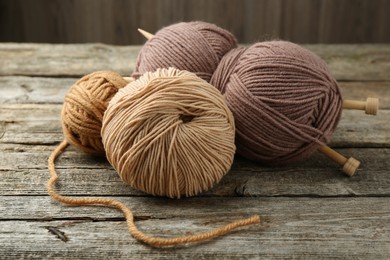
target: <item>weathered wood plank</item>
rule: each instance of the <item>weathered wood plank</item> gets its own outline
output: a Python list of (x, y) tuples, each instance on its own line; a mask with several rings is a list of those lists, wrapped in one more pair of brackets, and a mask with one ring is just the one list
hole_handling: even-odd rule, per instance
[[(0, 116), (0, 143), (40, 144), (51, 144), (56, 143), (62, 140), (62, 133), (60, 121), (60, 112), (62, 108), (62, 104), (5, 104), (0, 106), (1, 113)], [(338, 127), (334, 134), (331, 145), (335, 147), (390, 147), (390, 111), (390, 110), (384, 110), (380, 111), (378, 116), (366, 116), (363, 111), (351, 111), (343, 111), (343, 115)]]
[(337, 80), (344, 81), (356, 81), (360, 80), (365, 81), (370, 80), (375, 81), (384, 80), (388, 80), (390, 76), (388, 72), (390, 68), (390, 45), (384, 44), (354, 44), (356, 45), (348, 44), (316, 44), (312, 45), (302, 45), (317, 54), (326, 61), (329, 65), (332, 73)]
[[(116, 197), (134, 209), (140, 227), (148, 233), (171, 235), (205, 230), (244, 215), (261, 213), (264, 223), (259, 227), (251, 227), (244, 231), (194, 247), (183, 247), (177, 250), (155, 250), (136, 242), (127, 232), (121, 213), (114, 210), (98, 207), (67, 207), (54, 202), (46, 194), (46, 183), (48, 179), (47, 157), (61, 139), (60, 113), (63, 97), (69, 87), (81, 75), (100, 69), (113, 69), (125, 75), (131, 71), (139, 47), (119, 47), (97, 44), (74, 45), (0, 44), (0, 138), (0, 258), (110, 258), (235, 258), (312, 258), (316, 257), (386, 259), (390, 253), (389, 212), (390, 179), (388, 173), (390, 166), (390, 101), (389, 88), (390, 45), (364, 45), (308, 46), (328, 61), (340, 83), (345, 99), (363, 99), (367, 96), (380, 96), (383, 109), (377, 117), (366, 116), (360, 111), (346, 111), (331, 145), (344, 148), (338, 149), (341, 153), (358, 158), (363, 163), (359, 172), (352, 178), (345, 177), (336, 165), (320, 154), (315, 154), (308, 160), (293, 165), (268, 167), (237, 157), (230, 173), (212, 190), (194, 198), (175, 200), (148, 196), (125, 185), (107, 162), (84, 154), (71, 147), (58, 160), (58, 169), (60, 176), (59, 191), (67, 195)], [(45, 226), (57, 226), (69, 236), (70, 242), (64, 243), (48, 232)], [(3, 75), (30, 75), (35, 77), (9, 76)]]
[[(305, 211), (315, 212), (316, 205), (324, 211), (334, 212), (336, 210), (327, 210), (331, 207), (342, 206), (338, 209), (345, 209), (340, 212), (340, 216), (352, 210), (351, 206), (345, 208), (344, 205), (349, 204), (368, 204), (352, 212), (359, 212), (363, 215), (375, 215), (374, 212), (385, 214), (390, 218), (390, 205), (387, 198), (382, 197), (340, 198), (307, 198), (291, 197), (233, 198), (197, 197), (175, 199), (156, 197), (105, 197), (118, 200), (132, 208), (138, 220), (169, 219), (175, 218), (188, 219), (213, 219), (213, 223), (218, 223), (217, 219), (221, 219), (221, 222), (241, 216), (246, 217), (254, 214), (258, 214), (264, 217), (265, 221), (269, 220), (268, 214), (283, 215), (285, 207), (287, 215), (293, 211), (298, 212), (302, 211), (304, 216)], [(88, 218), (88, 220), (99, 221), (124, 219), (122, 212), (115, 209), (99, 206), (69, 206), (58, 202), (54, 200), (49, 196), (3, 196), (0, 208), (3, 213), (0, 217), (0, 221), (12, 220), (51, 221), (55, 220), (78, 219)], [(369, 205), (370, 201), (375, 201), (375, 204)], [(286, 216), (280, 216), (280, 218), (289, 218)], [(29, 205), (28, 209), (25, 205)], [(229, 212), (232, 214), (225, 214)]]
[[(338, 166), (319, 153), (315, 153), (311, 158), (303, 162), (281, 166), (265, 166), (242, 158), (237, 156), (230, 172), (211, 190), (199, 196), (243, 196), (247, 197), (258, 196), (308, 196), (312, 197), (325, 196), (390, 196), (390, 180), (388, 172), (390, 168), (390, 149), (356, 149), (337, 149), (342, 153), (359, 159), (362, 163), (361, 168), (354, 177), (350, 178), (344, 176)], [(61, 156), (57, 164), (60, 180), (58, 189), (62, 194), (71, 195), (106, 196), (146, 196), (141, 192), (133, 189), (121, 181), (118, 175), (105, 159), (92, 157), (77, 151), (71, 147)], [(0, 148), (3, 152), (3, 158), (0, 162), (0, 195), (47, 195), (46, 184), (49, 177), (47, 166), (47, 159), (54, 146), (28, 146), (9, 144), (2, 144)]]
[(69, 89), (79, 78), (55, 78), (35, 77), (13, 76), (0, 77), (0, 104), (19, 103), (39, 103), (44, 104), (63, 103), (65, 95)]
[(46, 76), (77, 76), (84, 75), (99, 70), (111, 70), (116, 71), (124, 75), (128, 75), (132, 72), (137, 54), (141, 46), (113, 46), (101, 44), (28, 44), (2, 43), (0, 46), (0, 75), (23, 75)]
[(367, 97), (372, 97), (379, 98), (379, 109), (381, 110), (386, 109), (390, 109), (390, 82), (339, 82), (339, 84), (343, 98), (353, 100), (360, 100), (365, 101)]
[[(113, 70), (124, 75), (130, 74), (133, 70), (135, 62), (140, 46), (115, 46), (100, 44), (30, 44), (2, 43), (0, 46), (0, 75), (23, 75), (46, 76), (80, 76), (98, 70)], [(328, 62), (335, 77), (339, 80), (355, 81), (360, 80), (369, 81), (390, 80), (390, 45), (368, 44), (364, 45), (303, 45), (312, 50), (322, 57)]]
[[(186, 259), (201, 258), (207, 259), (266, 258), (344, 258), (387, 259), (390, 253), (389, 241), (390, 211), (387, 198), (340, 198), (336, 199), (274, 198), (247, 198), (238, 202), (236, 199), (190, 199), (185, 201), (153, 199), (137, 198), (122, 198), (124, 202), (141, 206), (136, 210), (143, 221), (137, 221), (137, 225), (146, 233), (168, 236), (204, 231), (232, 220), (243, 214), (260, 213), (263, 219), (263, 223), (196, 246), (184, 246), (174, 249), (155, 249), (135, 241), (128, 233), (120, 213), (110, 209), (87, 207), (88, 208), (60, 207), (53, 202), (44, 209), (40, 203), (47, 204), (47, 199), (28, 198), (17, 198), (25, 202), (24, 207), (31, 201), (38, 209), (26, 209), (19, 203), (15, 208), (30, 212), (32, 218), (37, 215), (37, 219), (51, 214), (55, 218), (62, 219), (55, 221), (0, 221), (0, 243), (2, 247), (0, 258), (55, 258), (59, 259), (70, 258), (103, 259), (140, 258), (145, 257), (149, 259), (172, 258)], [(70, 241), (64, 242), (48, 232), (46, 226), (53, 226), (65, 232)], [(99, 221), (79, 220), (86, 217)], [(111, 220), (111, 217), (121, 218)]]
[(390, 141), (390, 110), (381, 110), (377, 116), (366, 115), (364, 111), (348, 110), (344, 110), (338, 126), (333, 135), (330, 145), (336, 147), (389, 147)]
[[(43, 104), (59, 104), (63, 102), (66, 93), (70, 87), (72, 85), (76, 82), (78, 78), (59, 78), (12, 76), (4, 76), (0, 78), (0, 104), (12, 104), (16, 103), (21, 104), (30, 104), (34, 103)], [(365, 100), (366, 97), (380, 97), (380, 109), (390, 109), (390, 82), (374, 82), (340, 82), (340, 86), (342, 94), (345, 99)]]

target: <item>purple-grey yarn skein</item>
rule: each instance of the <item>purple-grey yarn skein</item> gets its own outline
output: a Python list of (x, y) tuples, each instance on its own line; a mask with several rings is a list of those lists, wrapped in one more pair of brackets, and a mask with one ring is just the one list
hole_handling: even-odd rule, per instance
[(240, 48), (232, 50), (222, 59), (210, 82), (221, 91), (234, 115), (236, 124), (236, 141), (238, 153), (245, 157), (255, 160), (268, 163), (288, 163), (306, 158), (322, 145), (328, 143), (340, 119), (342, 108), (342, 99), (337, 82), (331, 75), (326, 63), (315, 54), (293, 43), (282, 41), (269, 41), (255, 44), (247, 48)]
[(137, 78), (146, 72), (152, 72), (159, 68), (163, 68), (174, 67), (181, 70), (186, 70), (194, 73), (201, 78), (209, 82), (214, 72), (224, 55), (229, 51), (237, 46), (237, 40), (231, 33), (213, 24), (202, 22), (190, 22), (186, 23), (182, 22), (161, 29), (149, 40), (145, 44), (142, 48), (139, 53), (134, 71), (132, 76)]

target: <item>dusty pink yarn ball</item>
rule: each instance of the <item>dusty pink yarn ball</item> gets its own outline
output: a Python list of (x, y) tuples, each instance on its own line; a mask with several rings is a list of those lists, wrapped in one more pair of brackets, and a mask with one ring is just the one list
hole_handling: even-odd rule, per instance
[(214, 74), (210, 83), (219, 89), (223, 94), (235, 118), (236, 126), (236, 143), (238, 153), (248, 158), (269, 163), (286, 163), (306, 158), (320, 146), (330, 141), (331, 136), (335, 129), (341, 116), (342, 106), (342, 99), (337, 82), (331, 75), (326, 63), (315, 54), (291, 42), (279, 41), (257, 43), (247, 48), (240, 48), (232, 50), (225, 55)]
[(156, 33), (153, 38), (147, 41), (140, 51), (137, 60), (134, 72), (132, 76), (137, 78), (146, 72), (152, 72), (159, 68), (163, 68), (174, 67), (181, 70), (186, 70), (194, 73), (201, 78), (209, 82), (211, 77), (223, 56), (229, 51), (237, 46), (236, 38), (229, 32), (213, 24), (196, 21), (198, 22), (179, 23), (163, 28)]

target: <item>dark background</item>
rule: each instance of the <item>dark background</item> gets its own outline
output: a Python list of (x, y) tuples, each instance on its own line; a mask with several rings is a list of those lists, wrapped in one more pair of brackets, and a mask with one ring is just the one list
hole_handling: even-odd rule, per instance
[(0, 42), (73, 43), (98, 42), (123, 45), (144, 43), (144, 39), (135, 31), (139, 27), (153, 33), (162, 27), (180, 21), (202, 20), (216, 24), (233, 32), (241, 43), (249, 43), (257, 41), (279, 38), (301, 43), (390, 43), (390, 1), (386, 0), (0, 0)]

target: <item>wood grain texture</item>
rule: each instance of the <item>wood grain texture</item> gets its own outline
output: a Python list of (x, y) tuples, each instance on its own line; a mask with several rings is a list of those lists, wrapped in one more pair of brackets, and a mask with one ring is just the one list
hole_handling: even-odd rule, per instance
[[(62, 135), (60, 117), (62, 106), (61, 104), (9, 104), (7, 105), (0, 105), (1, 112), (0, 117), (0, 143), (37, 144), (50, 144), (57, 143), (63, 139)], [(383, 110), (379, 112), (381, 116), (366, 116), (363, 111), (357, 110), (347, 110), (343, 112), (342, 118), (333, 136), (331, 145), (335, 147), (390, 147), (390, 124), (386, 124), (390, 121), (390, 110)]]
[(70, 88), (79, 78), (59, 78), (37, 77), (15, 76), (0, 76), (0, 104), (7, 104), (59, 104), (63, 103), (65, 95)]
[(143, 40), (136, 30), (139, 27), (154, 32), (164, 26), (181, 21), (188, 21), (199, 20), (214, 23), (233, 32), (240, 41), (246, 43), (268, 39), (281, 38), (303, 43), (347, 43), (390, 42), (390, 36), (388, 32), (390, 2), (385, 0), (233, 0), (188, 0), (184, 1), (178, 0), (118, 0), (114, 1), (94, 0), (65, 1), (59, 0), (36, 0), (32, 1), (18, 0), (1, 0), (0, 5), (0, 41), (10, 41), (64, 43), (99, 42), (114, 44), (141, 44)]
[[(124, 76), (130, 75), (133, 70), (137, 54), (141, 46), (113, 46), (101, 44), (78, 44), (66, 45), (60, 44), (56, 45), (44, 44), (23, 44), (5, 43), (0, 45), (0, 76), (11, 75), (44, 76), (67, 77), (79, 77), (97, 70), (112, 70), (117, 72)], [(390, 81), (390, 49), (389, 45), (368, 45), (303, 45), (327, 61), (335, 78), (342, 81)]]
[(0, 53), (0, 75), (7, 75), (49, 76), (67, 76), (81, 76), (99, 70), (110, 70), (115, 71), (124, 75), (129, 75), (133, 69), (134, 63), (139, 50), (141, 46), (112, 46), (100, 44), (85, 45), (87, 44), (66, 45), (34, 44), (11, 44), (1, 44)]
[[(210, 259), (221, 258), (225, 259), (266, 258), (314, 258), (349, 258), (384, 259), (390, 254), (388, 237), (390, 213), (387, 198), (312, 199), (298, 198), (254, 198), (241, 201), (234, 199), (190, 199), (186, 201), (133, 198), (120, 198), (124, 202), (134, 206), (140, 219), (137, 224), (144, 232), (165, 236), (171, 236), (207, 230), (227, 222), (241, 215), (260, 211), (264, 219), (261, 225), (253, 226), (212, 241), (194, 246), (182, 246), (175, 249), (155, 249), (137, 242), (127, 233), (126, 226), (119, 213), (109, 209), (89, 207), (60, 207), (54, 203), (50, 203), (47, 198), (18, 198), (19, 200), (38, 206), (34, 212), (38, 217), (33, 221), (13, 220), (0, 222), (0, 242), (2, 246), (0, 253), (1, 258), (29, 257), (62, 259), (67, 258), (105, 259), (110, 258), (144, 258), (153, 259), (168, 258), (191, 259), (195, 258)], [(64, 242), (48, 232), (46, 226), (54, 226), (66, 234), (70, 241)], [(49, 205), (48, 209), (44, 210), (42, 205)], [(59, 221), (46, 221), (51, 218)], [(145, 202), (149, 207), (141, 206)], [(20, 202), (15, 208), (19, 208)], [(199, 213), (193, 215), (194, 211)]]
[[(69, 89), (79, 78), (64, 78), (42, 77), (14, 76), (0, 76), (0, 104), (63, 104), (64, 96)], [(344, 99), (364, 100), (368, 97), (375, 97), (380, 99), (380, 109), (390, 109), (390, 82), (377, 81), (357, 82), (356, 81), (348, 82), (341, 81), (339, 84)]]
[[(120, 180), (118, 175), (104, 158), (91, 157), (70, 146), (56, 163), (60, 178), (57, 188), (63, 195), (114, 198), (123, 202), (134, 210), (137, 225), (148, 234), (171, 236), (209, 230), (236, 219), (254, 214), (261, 214), (262, 225), (252, 226), (206, 243), (162, 249), (151, 248), (133, 239), (127, 231), (122, 214), (116, 210), (100, 207), (67, 207), (52, 200), (45, 191), (48, 178), (47, 157), (63, 138), (60, 123), (60, 112), (64, 96), (68, 88), (82, 75), (98, 69), (114, 69), (127, 76), (140, 47), (116, 47), (98, 44), (72, 45), (0, 44), (0, 259), (19, 259), (24, 258), (49, 259), (195, 259), (278, 259), (282, 258), (315, 259), (387, 259), (390, 254), (390, 174), (390, 75), (390, 45), (308, 45), (309, 48), (327, 60), (339, 81), (344, 98), (365, 100), (366, 96), (380, 97), (381, 109), (377, 116), (366, 116), (363, 111), (345, 111), (331, 144), (337, 151), (360, 160), (362, 164), (356, 175), (351, 178), (344, 176), (338, 166), (317, 152), (305, 161), (289, 165), (265, 166), (237, 156), (230, 172), (211, 190), (196, 197), (177, 200), (153, 197), (131, 188)], [(48, 231), (49, 227), (63, 232), (70, 239), (66, 243)], [(282, 2), (269, 2), (268, 11)], [(180, 1), (181, 8), (185, 9), (186, 1)], [(303, 30), (311, 31), (309, 24)], [(199, 0), (200, 7), (207, 3)], [(298, 1), (298, 5), (303, 5), (304, 1)]]
[[(200, 195), (207, 197), (212, 196), (223, 197), (282, 196), (309, 196), (313, 197), (356, 196), (390, 196), (390, 180), (388, 176), (390, 149), (358, 149), (337, 149), (341, 153), (353, 156), (361, 160), (362, 165), (354, 178), (347, 178), (336, 165), (321, 154), (317, 153), (304, 162), (281, 166), (266, 166), (237, 156), (231, 170), (212, 190)], [(105, 159), (86, 155), (70, 147), (57, 162), (57, 168), (60, 178), (58, 189), (62, 193), (68, 195), (110, 196), (146, 196), (145, 194), (130, 187), (121, 181), (118, 175)], [(47, 169), (47, 158), (55, 146), (38, 146), (12, 145), (0, 145), (4, 157), (0, 162), (0, 195), (47, 195), (46, 184), (49, 177)]]

